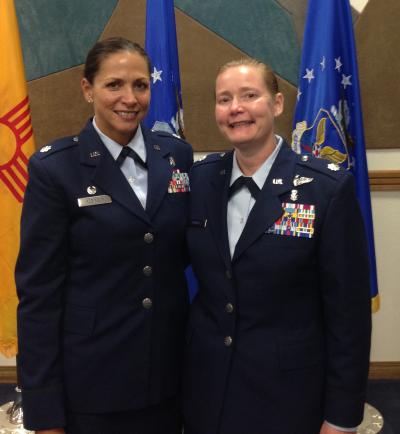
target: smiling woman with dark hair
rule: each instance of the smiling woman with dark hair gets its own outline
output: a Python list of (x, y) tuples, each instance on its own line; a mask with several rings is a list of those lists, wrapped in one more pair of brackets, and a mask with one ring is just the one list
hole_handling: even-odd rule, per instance
[(18, 315), (19, 354), (17, 363), (22, 391), (25, 428), (41, 433), (94, 434), (130, 433), (141, 434), (181, 434), (181, 422), (179, 403), (181, 363), (188, 298), (184, 271), (187, 261), (184, 239), (188, 205), (188, 171), (192, 163), (192, 149), (187, 143), (169, 134), (152, 132), (141, 125), (150, 104), (150, 63), (145, 51), (137, 44), (122, 38), (111, 38), (97, 43), (88, 54), (82, 82), (83, 95), (94, 108), (94, 116), (79, 135), (60, 139), (44, 147), (30, 159), (29, 179), (22, 214), (20, 251), (16, 269), (16, 281), (19, 298)]

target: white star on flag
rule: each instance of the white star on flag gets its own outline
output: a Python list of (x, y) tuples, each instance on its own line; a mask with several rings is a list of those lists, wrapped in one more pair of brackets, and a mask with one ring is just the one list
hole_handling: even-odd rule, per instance
[(309, 70), (311, 69), (306, 68), (306, 74), (302, 77), (306, 79), (307, 79), (309, 83), (314, 79), (315, 79), (314, 75), (313, 72), (314, 74), (314, 69)]
[(339, 70), (337, 71), (341, 72), (341, 68), (343, 64), (341, 62), (341, 58), (339, 57), (337, 58), (335, 58), (335, 64), (336, 62), (335, 70)]
[(324, 71), (326, 63), (325, 55), (324, 57), (323, 55), (322, 61), (320, 63), (322, 71)]
[(343, 74), (342, 75), (342, 79), (341, 83), (343, 86), (345, 90), (347, 85), (351, 86), (352, 85), (351, 81), (350, 83), (351, 75), (347, 76)]
[(151, 76), (153, 80), (153, 84), (155, 84), (158, 80), (161, 81), (162, 81), (161, 75), (163, 71), (161, 70), (158, 71), (155, 66), (152, 74), (151, 72)]

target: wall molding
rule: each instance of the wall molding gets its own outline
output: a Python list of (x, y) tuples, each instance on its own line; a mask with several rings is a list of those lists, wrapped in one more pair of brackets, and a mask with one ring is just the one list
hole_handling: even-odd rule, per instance
[(370, 187), (372, 191), (400, 191), (400, 170), (379, 170), (377, 171), (369, 171), (369, 179)]
[(374, 380), (379, 379), (400, 380), (400, 361), (395, 361), (391, 362), (371, 362), (370, 365), (369, 378)]
[(17, 381), (16, 368), (15, 366), (0, 366), (0, 384), (16, 384)]
[[(400, 380), (400, 361), (394, 361), (392, 362), (371, 362), (370, 365), (369, 378), (373, 380), (383, 379), (396, 380)], [(16, 384), (16, 366), (0, 366), (0, 384)]]

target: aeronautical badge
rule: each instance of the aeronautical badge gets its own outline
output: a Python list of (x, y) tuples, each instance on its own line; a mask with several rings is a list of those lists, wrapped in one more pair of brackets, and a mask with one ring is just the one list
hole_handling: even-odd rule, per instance
[(282, 203), (282, 206), (284, 213), (266, 232), (270, 234), (289, 236), (299, 237), (312, 238), (314, 234), (315, 210), (315, 205), (292, 203)]
[(171, 180), (169, 181), (168, 192), (169, 193), (183, 193), (188, 192), (190, 191), (189, 182), (189, 178), (188, 173), (182, 172), (178, 169), (174, 170), (173, 169)]
[(334, 163), (330, 163), (327, 165), (328, 169), (329, 169), (333, 171), (339, 171), (340, 168), (339, 165), (338, 165)]
[(296, 187), (304, 184), (311, 183), (314, 179), (315, 178), (301, 177), (300, 175), (296, 174), (293, 180), (293, 185)]
[(42, 147), (40, 150), (40, 152), (45, 153), (52, 149), (51, 145), (49, 145)]

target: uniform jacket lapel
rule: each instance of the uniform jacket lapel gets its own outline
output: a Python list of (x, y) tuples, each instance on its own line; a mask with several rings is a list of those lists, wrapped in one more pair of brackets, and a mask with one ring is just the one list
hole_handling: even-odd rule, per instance
[(171, 154), (164, 141), (162, 148), (157, 141), (157, 136), (152, 134), (149, 130), (142, 128), (144, 138), (146, 147), (148, 170), (148, 189), (146, 211), (150, 218), (153, 218), (166, 194), (168, 194), (168, 189), (169, 183), (172, 177), (173, 167), (170, 163), (167, 157)]
[[(246, 224), (236, 246), (232, 260), (233, 263), (240, 257), (242, 253), (252, 245), (283, 213), (282, 206), (281, 195), (290, 191), (293, 187), (293, 182), (296, 160), (296, 156), (288, 146), (284, 141), (263, 187), (250, 213)], [(274, 184), (273, 179), (282, 179), (282, 184)]]
[(208, 213), (210, 221), (210, 226), (219, 250), (225, 264), (229, 271), (231, 268), (231, 260), (229, 248), (227, 225), (227, 209), (229, 185), (231, 175), (233, 152), (229, 152), (222, 158), (221, 163), (218, 167), (214, 177), (210, 181), (211, 186), (210, 195), (207, 199)]
[(134, 193), (120, 169), (99, 137), (92, 125), (90, 120), (84, 130), (80, 133), (79, 137), (81, 160), (81, 164), (92, 168), (91, 179), (94, 185), (99, 187), (114, 200), (144, 221), (149, 224), (150, 220), (137, 197)]

